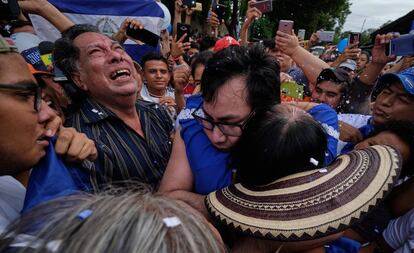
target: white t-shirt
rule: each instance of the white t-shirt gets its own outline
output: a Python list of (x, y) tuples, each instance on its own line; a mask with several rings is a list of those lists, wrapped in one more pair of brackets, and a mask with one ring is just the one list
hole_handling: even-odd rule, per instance
[(23, 207), (26, 191), (25, 187), (17, 180), (10, 176), (0, 176), (0, 235), (4, 230), (8, 224), (18, 218)]
[[(143, 100), (151, 102), (156, 103), (158, 104), (160, 99), (159, 97), (153, 96), (149, 93), (147, 86), (148, 85), (143, 85), (140, 93)], [(171, 97), (175, 99), (175, 96), (174, 89), (170, 87), (167, 87), (166, 90), (165, 96), (167, 97)]]
[[(140, 93), (143, 100), (159, 104), (160, 97), (152, 96), (149, 92), (146, 84), (145, 83), (142, 87), (141, 91)], [(172, 120), (175, 121), (177, 114), (175, 107), (171, 106), (166, 106), (167, 111)], [(167, 87), (166, 90), (164, 97), (172, 97), (175, 101), (175, 96), (174, 89), (170, 87)]]

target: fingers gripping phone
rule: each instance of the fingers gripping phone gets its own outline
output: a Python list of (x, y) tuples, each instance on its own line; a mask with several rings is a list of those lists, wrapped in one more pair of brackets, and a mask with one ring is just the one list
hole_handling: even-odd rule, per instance
[(272, 0), (262, 0), (264, 1), (259, 1), (254, 4), (253, 7), (257, 8), (262, 14), (265, 13), (272, 12), (273, 9)]
[(212, 10), (216, 13), (217, 17), (220, 22), (225, 18), (226, 12), (225, 14), (226, 8), (226, 6), (224, 5), (219, 4), (218, 1), (213, 1), (212, 6)]
[(182, 43), (189, 42), (189, 38), (191, 35), (191, 26), (187, 24), (179, 23), (177, 23), (177, 40), (179, 40), (184, 34), (188, 34), (187, 35), (183, 41), (184, 42)]
[(292, 34), (293, 27), (294, 23), (294, 21), (290, 20), (280, 20), (279, 23), (278, 30), (288, 34)]
[(160, 37), (157, 35), (145, 29), (136, 29), (128, 27), (126, 31), (127, 36), (129, 36), (134, 39), (141, 41), (144, 43), (154, 47), (157, 47), (159, 42)]

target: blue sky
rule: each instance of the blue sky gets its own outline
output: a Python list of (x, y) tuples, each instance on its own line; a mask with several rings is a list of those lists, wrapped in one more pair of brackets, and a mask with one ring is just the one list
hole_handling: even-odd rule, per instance
[(343, 31), (351, 30), (357, 32), (361, 31), (361, 28), (365, 18), (366, 18), (366, 22), (363, 29), (365, 30), (369, 28), (377, 28), (389, 20), (394, 20), (406, 14), (414, 9), (414, 0), (350, 0), (351, 4), (351, 14), (349, 14), (345, 23)]

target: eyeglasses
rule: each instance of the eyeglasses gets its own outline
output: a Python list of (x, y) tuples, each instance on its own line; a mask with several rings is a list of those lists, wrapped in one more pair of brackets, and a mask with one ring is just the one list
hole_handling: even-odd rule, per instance
[(219, 128), (223, 135), (235, 137), (240, 137), (242, 134), (244, 129), (248, 122), (252, 119), (255, 114), (255, 111), (252, 111), (243, 122), (244, 123), (231, 123), (217, 122), (212, 120), (205, 117), (205, 115), (212, 117), (206, 113), (202, 107), (202, 103), (200, 105), (192, 114), (192, 115), (202, 126), (204, 128), (211, 131), (213, 130), (216, 125)]
[(31, 93), (27, 95), (30, 96), (34, 96), (34, 109), (37, 113), (39, 111), (41, 106), (42, 100), (42, 88), (36, 84), (34, 83), (28, 83), (26, 84), (0, 84), (0, 89), (4, 89), (19, 90), (28, 91)]

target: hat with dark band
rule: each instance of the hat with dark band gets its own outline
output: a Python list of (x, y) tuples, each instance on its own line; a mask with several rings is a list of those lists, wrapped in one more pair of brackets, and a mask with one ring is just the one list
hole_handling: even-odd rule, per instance
[(392, 188), (399, 175), (401, 167), (400, 157), (397, 151), (391, 147), (377, 145), (363, 150), (359, 150), (340, 156), (328, 167), (296, 174), (280, 179), (268, 185), (248, 188), (239, 183), (209, 194), (206, 198), (206, 204), (211, 215), (217, 220), (231, 229), (244, 235), (265, 239), (280, 241), (299, 241), (316, 239), (342, 231), (378, 204)]

